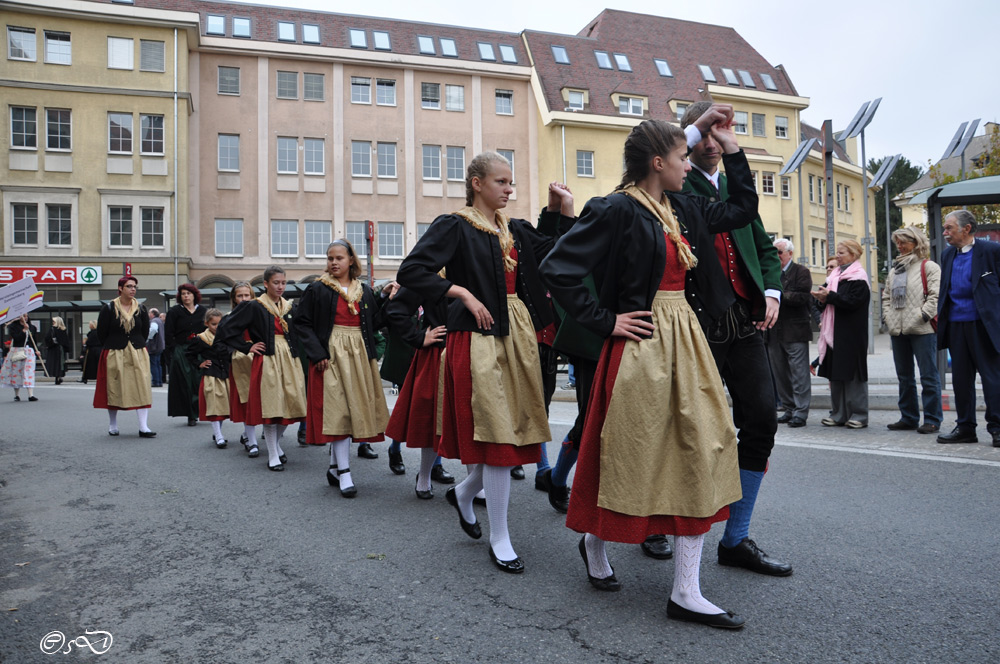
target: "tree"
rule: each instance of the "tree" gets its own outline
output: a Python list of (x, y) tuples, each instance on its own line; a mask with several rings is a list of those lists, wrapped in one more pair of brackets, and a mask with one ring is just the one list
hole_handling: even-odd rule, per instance
[[(885, 272), (886, 250), (892, 248), (884, 246), (886, 236), (885, 215), (885, 196), (888, 189), (889, 201), (890, 233), (902, 226), (902, 211), (892, 203), (892, 199), (913, 183), (923, 175), (923, 169), (911, 163), (905, 157), (901, 157), (886, 184), (881, 190), (876, 192), (874, 200), (876, 226), (875, 239), (878, 246), (878, 268), (880, 279), (884, 280)], [(876, 173), (886, 158), (869, 160), (868, 169), (871, 173)]]
[[(981, 177), (1000, 175), (1000, 126), (994, 124), (989, 126), (986, 132), (987, 142), (986, 150), (966, 166), (965, 180), (977, 179)], [(1000, 224), (1000, 205), (971, 205), (966, 208), (975, 216), (979, 224)], [(932, 177), (935, 187), (959, 181), (959, 176), (945, 174), (939, 163), (931, 167), (927, 173)], [(942, 218), (959, 207), (942, 208)]]

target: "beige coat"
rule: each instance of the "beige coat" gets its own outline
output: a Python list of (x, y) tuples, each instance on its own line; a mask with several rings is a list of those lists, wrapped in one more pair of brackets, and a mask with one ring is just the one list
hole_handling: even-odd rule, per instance
[(882, 293), (883, 319), (891, 336), (908, 335), (922, 335), (934, 333), (929, 320), (937, 315), (941, 270), (939, 265), (929, 260), (924, 264), (927, 282), (927, 293), (925, 297), (921, 274), (921, 260), (916, 260), (908, 267), (905, 276), (907, 280), (906, 303), (903, 309), (892, 308), (891, 295), (894, 279), (904, 278), (902, 274), (896, 274), (894, 270), (890, 270), (886, 285)]

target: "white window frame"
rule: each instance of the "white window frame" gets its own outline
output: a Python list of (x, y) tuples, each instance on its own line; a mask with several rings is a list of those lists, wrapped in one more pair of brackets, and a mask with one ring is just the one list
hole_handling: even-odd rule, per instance
[[(376, 105), (385, 106), (396, 106), (396, 83), (395, 79), (376, 79)], [(389, 95), (383, 91), (391, 90), (391, 101), (387, 101)]]
[[(126, 248), (132, 248), (134, 245), (134, 237), (135, 233), (134, 222), (134, 208), (130, 205), (108, 205), (108, 247), (117, 249)], [(112, 241), (115, 236), (115, 232), (112, 227), (113, 220), (112, 217), (112, 210), (123, 211), (127, 210), (129, 227), (128, 234), (128, 243), (124, 242), (125, 232), (121, 224), (117, 233), (119, 241), (117, 244)], [(122, 217), (117, 220), (120, 224), (126, 220)]]
[(766, 195), (776, 195), (775, 182), (775, 172), (762, 172), (761, 189), (762, 193)]
[(440, 181), (442, 179), (441, 166), (441, 145), (422, 145), (422, 180)]
[(844, 185), (844, 210), (847, 214), (851, 212), (850, 205), (850, 188), (848, 185)]
[(367, 35), (364, 29), (349, 28), (349, 43), (352, 49), (353, 48), (367, 49)]
[[(298, 175), (298, 141), (297, 137), (287, 137), (279, 136), (276, 143), (277, 173), (279, 174)], [(286, 157), (290, 146), (294, 146), (291, 151), (294, 156), (294, 165), (292, 170), (282, 170), (282, 166), (283, 156)], [(287, 166), (287, 157), (284, 164)]]
[(512, 64), (517, 64), (518, 61), (515, 48), (511, 45), (500, 43), (498, 46), (500, 53), (502, 62)]
[(514, 114), (513, 90), (497, 89), (495, 91), (495, 98), (496, 114), (513, 116)]
[(577, 150), (576, 158), (577, 166), (577, 176), (580, 177), (595, 178), (594, 157), (594, 152), (585, 150)]
[[(393, 259), (400, 259), (404, 257), (405, 253), (405, 231), (403, 222), (378, 221), (378, 254), (379, 258)], [(391, 238), (391, 243), (386, 241), (387, 238)], [(398, 252), (394, 251), (398, 248)]]
[[(217, 257), (243, 257), (244, 253), (243, 230), (243, 219), (217, 218), (214, 221), (214, 255)], [(238, 238), (238, 251), (220, 252), (220, 246), (227, 249), (231, 245), (235, 250), (237, 243)], [(220, 222), (223, 224), (233, 224), (228, 228), (224, 226), (220, 228)], [(220, 243), (220, 232), (223, 236)]]
[(698, 67), (702, 76), (704, 81), (709, 82), (717, 82), (715, 75), (710, 66), (704, 65), (699, 64)]
[(571, 64), (567, 49), (563, 46), (557, 45), (551, 45), (550, 48), (554, 61), (558, 64), (568, 65)]
[(582, 91), (568, 90), (567, 107), (572, 110), (583, 110), (585, 106), (585, 96)]
[[(166, 228), (165, 211), (163, 207), (153, 206), (140, 206), (140, 213), (139, 217), (140, 225), (139, 232), (140, 248), (147, 249), (161, 249), (165, 247)], [(145, 240), (147, 219), (146, 216), (147, 211), (153, 212), (159, 211), (160, 218), (158, 222), (160, 226), (159, 235), (159, 244), (147, 244)], [(154, 230), (150, 232), (155, 242), (156, 231)], [(157, 223), (156, 219), (151, 219), (149, 223), (153, 224)]]
[[(644, 113), (644, 104), (642, 98), (627, 96), (619, 96), (619, 113), (623, 115), (642, 116)], [(623, 111), (623, 104), (625, 108)]]
[(791, 199), (790, 177), (786, 176), (781, 176), (781, 198), (786, 199)]
[[(10, 132), (10, 144), (12, 150), (37, 150), (38, 144), (38, 113), (36, 107), (22, 106), (17, 106), (11, 105), (9, 114), (11, 131)], [(26, 130), (18, 134), (13, 133), (15, 124), (14, 115), (15, 110), (19, 110), (25, 112), (30, 111), (33, 115), (31, 120), (24, 119), (24, 113), (20, 122), (25, 125), (29, 124), (34, 128), (30, 133)], [(34, 145), (15, 145), (15, 136), (21, 136), (21, 142), (27, 143), (29, 136)]]
[(326, 220), (305, 220), (305, 236), (304, 255), (308, 258), (325, 258), (327, 249), (332, 240), (333, 234), (333, 226), (332, 221)]
[[(108, 118), (108, 154), (129, 155), (133, 154), (135, 138), (134, 131), (134, 118), (132, 113), (108, 112), (107, 116)], [(112, 116), (117, 116), (123, 118), (128, 118), (127, 128), (129, 133), (129, 150), (112, 150), (111, 124)], [(119, 123), (118, 127), (123, 127), (123, 123)]]
[(425, 35), (417, 35), (418, 45), (418, 52), (423, 55), (436, 55), (436, 49), (433, 37)]
[(496, 57), (495, 50), (492, 43), (484, 42), (477, 42), (477, 48), (479, 55), (481, 61), (496, 61)]
[(372, 177), (371, 160), (372, 150), (371, 141), (355, 141), (351, 140), (351, 176), (355, 178), (368, 178)]
[[(220, 36), (226, 36), (226, 17), (223, 15), (209, 14), (206, 16), (205, 31), (205, 35)], [(214, 28), (213, 24), (219, 26)]]
[(654, 63), (660, 76), (665, 77), (673, 77), (672, 71), (667, 60), (660, 58), (654, 58)]
[(397, 178), (397, 159), (396, 155), (397, 147), (396, 143), (392, 142), (379, 142), (377, 145), (377, 176), (380, 178), (393, 179)]
[(350, 80), (351, 86), (351, 96), (350, 100), (352, 104), (372, 105), (372, 79), (369, 77), (363, 77), (351, 76)]
[[(298, 221), (285, 219), (272, 219), (270, 222), (269, 232), (270, 238), (270, 254), (272, 257), (291, 258), (298, 258)], [(283, 249), (280, 245), (286, 243), (290, 245), (285, 251), (276, 251), (276, 248)], [(277, 240), (278, 247), (276, 247), (276, 232), (278, 233)], [(291, 229), (294, 229), (294, 233), (288, 234)]]
[(509, 164), (510, 164), (512, 177), (511, 185), (515, 186), (516, 179), (515, 158), (515, 154), (514, 150), (503, 149), (497, 148), (497, 153), (506, 158)]
[[(8, 59), (11, 60), (33, 62), (37, 61), (37, 38), (35, 28), (25, 28), (13, 26), (7, 26)], [(14, 55), (14, 50), (15, 40), (14, 35), (23, 35), (24, 42), (18, 40), (18, 50), (24, 53), (24, 55)], [(30, 35), (30, 48), (26, 48), (28, 45), (27, 36)]]
[[(276, 99), (293, 100), (298, 100), (298, 72), (282, 71), (280, 70), (276, 72), (275, 80), (276, 88)], [(289, 93), (282, 94), (282, 82), (287, 83), (289, 79), (288, 75), (291, 75), (292, 79), (294, 82), (294, 90), (292, 95), (287, 94)]]
[(612, 55), (615, 63), (619, 71), (631, 72), (632, 68), (629, 60), (626, 54), (618, 53), (613, 53)]
[[(43, 30), (44, 50), (44, 61), (47, 64), (64, 65), (72, 65), (72, 50), (71, 33), (63, 31)], [(66, 44), (65, 48), (57, 45)]]
[[(239, 96), (241, 88), (241, 69), (238, 67), (232, 67), (219, 65), (217, 69), (217, 94), (224, 95)], [(226, 70), (227, 77), (231, 71), (235, 71), (236, 73), (235, 84), (236, 82), (236, 88), (235, 92), (223, 90), (223, 71)], [(226, 81), (227, 85), (231, 82), (230, 81)]]
[[(304, 144), (303, 155), (303, 174), (311, 176), (321, 176), (325, 175), (325, 140), (322, 138), (307, 138), (303, 140)], [(316, 167), (318, 162), (318, 170)]]
[[(45, 147), (46, 151), (55, 152), (68, 152), (72, 151), (72, 113), (71, 109), (59, 108), (45, 108), (46, 134), (46, 140)], [(51, 142), (53, 135), (51, 130), (53, 124), (58, 128), (55, 137), (58, 141), (64, 137), (60, 128), (66, 125), (69, 129), (65, 135), (69, 140), (69, 147), (52, 147)], [(68, 114), (68, 122), (64, 123), (61, 117), (53, 123), (50, 114), (51, 112)]]
[[(11, 231), (11, 242), (13, 247), (38, 247), (39, 223), (38, 203), (25, 203), (13, 202), (11, 209), (11, 218), (12, 222)], [(26, 226), (19, 231), (17, 227), (18, 222), (22, 221), (26, 224), (31, 220), (26, 214), (19, 218), (16, 211), (20, 207), (24, 207), (25, 214), (32, 209), (34, 210), (34, 231), (32, 231)], [(18, 233), (24, 235), (24, 241), (18, 242)], [(34, 233), (34, 242), (27, 241), (32, 232)]]
[[(140, 39), (140, 71), (160, 73), (165, 72), (166, 60), (166, 50), (165, 41)], [(158, 52), (152, 49), (158, 49)]]
[(134, 39), (108, 36), (108, 69), (134, 70)]
[[(70, 247), (73, 243), (72, 223), (73, 213), (71, 204), (65, 204), (45, 203), (46, 221), (46, 246), (53, 247)], [(55, 220), (60, 223), (67, 222), (69, 227), (67, 231), (60, 228), (55, 231), (60, 236), (58, 239), (62, 240), (62, 235), (66, 234), (67, 238), (67, 242), (59, 242), (53, 243), (52, 238), (53, 230), (52, 226), (53, 220), (52, 211), (56, 209), (64, 209), (68, 211), (68, 216), (64, 218), (60, 216)]]
[(372, 30), (373, 40), (373, 47), (377, 50), (391, 51), (391, 39), (389, 34), (387, 31), (377, 30)]
[(747, 112), (743, 111), (734, 111), (733, 124), (733, 133), (741, 135), (747, 135), (748, 131), (749, 117)]
[[(240, 134), (233, 134), (219, 133), (217, 144), (217, 170), (220, 172), (240, 172)], [(235, 155), (236, 168), (224, 167), (223, 160), (226, 160), (227, 167), (234, 159)], [(235, 145), (228, 139), (235, 139)]]
[(687, 110), (691, 105), (687, 103), (675, 103), (677, 121), (680, 122)]
[(345, 235), (347, 240), (353, 247), (358, 258), (368, 258), (367, 237), (367, 223), (364, 221), (346, 221), (345, 226)]
[[(140, 155), (161, 156), (165, 154), (165, 117), (161, 114), (140, 114)], [(159, 118), (159, 131), (160, 135), (159, 142), (159, 151), (154, 149), (150, 151), (145, 151), (146, 133), (147, 128), (144, 121), (149, 118), (149, 130), (155, 133), (154, 118)], [(154, 145), (157, 141), (155, 136), (149, 139)]]
[[(421, 108), (429, 110), (441, 110), (441, 92), (439, 83), (425, 82), (421, 82)], [(432, 90), (435, 94), (431, 97)]]
[[(303, 72), (303, 101), (325, 101), (325, 77), (324, 73), (307, 72)], [(317, 81), (319, 84), (318, 90), (319, 96), (310, 93), (310, 81), (312, 81), (314, 88)]]
[(302, 23), (302, 42), (306, 44), (321, 44), (321, 38), (319, 25), (316, 24)]
[(447, 84), (445, 87), (445, 110), (452, 112), (465, 112), (465, 103), (464, 86)]
[(780, 116), (775, 116), (775, 137), (783, 139), (789, 139), (788, 124), (788, 117)]
[(277, 26), (277, 33), (278, 41), (285, 42), (296, 42), (296, 25), (294, 22), (286, 21), (278, 21)]
[(611, 58), (608, 52), (603, 50), (594, 50), (594, 55), (600, 69), (614, 70)]
[[(233, 29), (232, 36), (236, 38), (252, 38), (252, 19), (245, 17), (233, 17)], [(246, 27), (245, 34), (242, 29), (238, 30), (237, 25)]]
[(766, 115), (762, 113), (752, 113), (751, 117), (753, 137), (766, 137)]
[(808, 178), (808, 199), (810, 203), (815, 203), (815, 189), (814, 185), (815, 181), (815, 176), (809, 173)]
[(466, 173), (465, 150), (465, 146), (446, 146), (446, 173), (448, 181), (464, 181)]
[(441, 54), (444, 57), (458, 58), (457, 42), (452, 38), (445, 38), (439, 38)]

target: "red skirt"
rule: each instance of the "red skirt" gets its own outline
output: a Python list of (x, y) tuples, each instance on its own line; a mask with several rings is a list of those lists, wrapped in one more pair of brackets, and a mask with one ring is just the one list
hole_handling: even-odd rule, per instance
[(472, 381), (470, 363), (470, 340), (473, 332), (458, 331), (447, 334), (447, 343), (442, 435), (436, 444), (436, 451), (441, 456), (460, 459), (463, 464), (483, 463), (494, 466), (512, 466), (540, 462), (540, 444), (520, 446), (474, 441), (474, 417), (471, 406), (472, 394)]
[(245, 424), (255, 426), (264, 424), (289, 425), (300, 422), (303, 418), (288, 418), (278, 417), (264, 419), (262, 413), (262, 398), (260, 387), (262, 380), (264, 356), (254, 354), (253, 359), (249, 396), (245, 411)]
[(107, 369), (106, 360), (108, 349), (104, 349), (101, 354), (98, 365), (93, 406), (95, 409), (118, 410), (136, 410), (146, 408), (150, 408), (151, 404), (130, 408), (122, 408), (109, 405), (107, 399)]
[(433, 345), (416, 351), (394, 407), (385, 432), (393, 440), (406, 443), (408, 448), (434, 448), (438, 398), (438, 388), (441, 348)]
[(596, 370), (583, 432), (566, 523), (569, 528), (582, 533), (590, 533), (604, 540), (627, 543), (642, 543), (648, 535), (663, 534), (694, 536), (707, 533), (714, 523), (727, 520), (729, 516), (729, 506), (724, 506), (713, 516), (704, 518), (684, 517), (668, 515), (632, 516), (599, 507), (597, 503), (600, 475), (601, 436), (608, 407), (619, 369), (626, 339), (614, 336), (604, 347)]
[[(312, 445), (322, 445), (351, 438), (349, 435), (326, 435), (322, 433), (323, 427), (323, 414), (324, 396), (323, 373), (315, 370), (314, 365), (310, 362), (307, 380), (306, 443)], [(385, 436), (380, 434), (369, 438), (354, 438), (352, 442), (363, 443), (381, 442), (385, 440)]]
[(204, 382), (205, 378), (203, 375), (199, 383), (199, 420), (204, 421), (225, 421), (228, 417), (221, 415), (216, 415), (210, 416), (206, 414), (206, 400), (204, 392)]
[(229, 396), (230, 420), (235, 423), (242, 423), (246, 422), (248, 404), (240, 401), (239, 393), (234, 376), (231, 373), (229, 377)]

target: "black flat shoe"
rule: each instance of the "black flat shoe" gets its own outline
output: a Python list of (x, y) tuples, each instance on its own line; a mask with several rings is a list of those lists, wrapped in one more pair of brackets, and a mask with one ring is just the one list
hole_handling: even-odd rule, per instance
[(568, 508), (570, 492), (570, 488), (566, 485), (562, 486), (550, 485), (549, 494), (549, 501), (551, 506), (557, 511), (563, 514), (568, 513)]
[(392, 473), (397, 475), (401, 475), (405, 474), (405, 466), (402, 459), (401, 453), (397, 451), (398, 452), (388, 451), (389, 467)]
[(16, 402), (20, 402), (21, 400), (19, 396), (15, 395), (14, 397), (14, 401)]
[[(157, 434), (152, 431), (139, 431), (139, 436), (142, 438), (155, 438)], [(226, 446), (225, 445), (225, 441), (223, 441), (222, 447)]]
[(502, 561), (497, 558), (491, 546), (490, 545), (489, 551), (490, 557), (497, 568), (504, 572), (512, 574), (519, 574), (523, 573), (525, 568), (523, 560), (519, 557), (508, 561)]
[(109, 430), (108, 433), (109, 436), (113, 436), (116, 437), (120, 435), (120, 433), (118, 430), (112, 431)]
[(978, 443), (977, 435), (974, 429), (963, 428), (957, 425), (950, 433), (937, 436), (937, 442), (943, 444), (966, 443)]
[(640, 545), (642, 552), (649, 557), (660, 560), (667, 560), (673, 558), (673, 553), (672, 548), (666, 535), (649, 535)]
[(331, 465), (326, 474), (327, 480), (329, 485), (333, 487), (339, 487), (339, 479), (336, 473), (337, 469), (337, 466)]
[(240, 443), (246, 447), (249, 442), (249, 438), (245, 435), (241, 435), (240, 438)]
[(785, 412), (776, 420), (778, 424), (784, 424), (789, 422), (792, 418), (792, 413)]
[(287, 463), (287, 455), (283, 454), (279, 456), (279, 460), (282, 464)]
[(454, 476), (445, 469), (442, 465), (439, 464), (432, 466), (431, 477), (432, 481), (444, 484), (454, 484), (456, 480)]
[(36, 402), (40, 400), (37, 397), (33, 396), (29, 396), (28, 399), (29, 402)]
[(377, 459), (380, 455), (376, 452), (375, 452), (369, 443), (361, 443), (358, 448), (358, 455), (360, 458), (373, 459)]
[(510, 472), (511, 477), (516, 480), (525, 480), (525, 475), (523, 466), (519, 465), (513, 467)]
[(187, 426), (192, 427), (197, 425), (198, 420), (195, 418), (188, 418), (187, 425)]
[(297, 443), (301, 446), (307, 446), (306, 439), (306, 431), (301, 429), (297, 433)]
[(465, 521), (457, 502), (456, 492), (454, 486), (446, 492), (446, 501), (455, 508), (458, 513), (462, 530), (470, 537), (474, 539), (480, 539), (482, 535), (481, 527), (478, 521), (471, 523)]
[(668, 617), (672, 619), (706, 625), (712, 627), (726, 629), (740, 629), (745, 625), (745, 620), (731, 612), (727, 612), (718, 614), (705, 614), (691, 611), (677, 604), (672, 599), (668, 601), (667, 610)]
[(745, 538), (736, 546), (731, 548), (723, 546), (720, 541), (718, 548), (718, 561), (720, 565), (738, 567), (762, 574), (773, 576), (789, 576), (794, 572), (790, 564), (774, 560), (761, 550), (751, 538)]
[(257, 445), (252, 444), (247, 447), (248, 458), (255, 458), (259, 456), (259, 449)]
[(534, 488), (539, 491), (548, 492), (551, 486), (551, 468), (547, 468), (536, 473), (534, 483)]
[[(352, 498), (356, 496), (358, 492), (356, 486), (352, 485), (348, 487), (345, 487), (341, 485), (340, 490), (342, 497), (347, 498)], [(336, 471), (338, 476), (338, 485), (339, 483), (339, 476), (350, 472), (350, 467), (345, 469), (339, 469)]]
[(417, 480), (415, 484), (415, 491), (416, 495), (419, 499), (426, 500), (433, 499), (434, 495), (432, 490), (422, 491), (416, 488), (419, 484), (419, 472), (417, 475)]
[(485, 497), (480, 497), (476, 496), (473, 500), (473, 505), (478, 505), (484, 507), (486, 506), (486, 501)]
[(279, 463), (280, 464), (278, 464), (274, 466), (268, 465), (268, 469), (271, 471), (277, 471), (275, 472), (283, 471), (284, 469), (283, 465)]
[(582, 536), (579, 542), (578, 548), (583, 559), (589, 582), (595, 588), (602, 591), (615, 592), (621, 590), (621, 584), (615, 576), (613, 566), (611, 575), (604, 578), (597, 578), (590, 575), (585, 543), (585, 536)]

